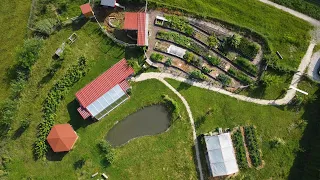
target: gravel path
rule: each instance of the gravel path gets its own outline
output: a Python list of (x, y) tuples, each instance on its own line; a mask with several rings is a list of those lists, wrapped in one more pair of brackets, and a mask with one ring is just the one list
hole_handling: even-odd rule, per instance
[(310, 77), (315, 81), (319, 82), (320, 84), (320, 77), (318, 73), (318, 70), (320, 66), (320, 51), (316, 52), (318, 53), (314, 53), (311, 59), (311, 61), (309, 65), (308, 70), (307, 72), (309, 77)]
[(275, 3), (268, 0), (259, 0), (259, 1), (272, 6), (276, 8), (280, 9), (293, 15), (310, 23), (315, 26), (320, 26), (320, 21), (317, 20), (306, 15), (291, 9), (281, 5)]

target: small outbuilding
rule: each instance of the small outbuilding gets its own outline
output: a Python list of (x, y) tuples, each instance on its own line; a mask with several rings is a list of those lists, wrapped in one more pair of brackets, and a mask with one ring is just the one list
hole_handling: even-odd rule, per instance
[(140, 46), (148, 46), (148, 18), (149, 18), (147, 13), (139, 12), (126, 12), (125, 15), (125, 17), (123, 29), (129, 31), (136, 31), (137, 35), (137, 45)]
[(77, 109), (83, 119), (87, 119), (89, 117), (99, 120), (105, 116), (128, 99), (129, 97), (127, 91), (130, 87), (130, 86), (127, 80), (130, 76), (134, 74), (134, 69), (127, 64), (126, 59), (123, 59), (117, 63), (90, 83), (76, 93), (76, 98), (81, 106)]
[(53, 126), (47, 137), (47, 140), (49, 144), (54, 152), (61, 152), (70, 151), (73, 147), (78, 137), (76, 133), (70, 124), (60, 124)]
[(225, 176), (227, 176), (238, 172), (239, 170), (236, 159), (231, 138), (230, 133), (222, 133), (222, 134), (211, 136), (204, 136), (204, 138), (206, 145), (207, 152), (206, 156), (210, 173), (212, 177)]
[(92, 9), (89, 3), (85, 4), (84, 4), (80, 6), (81, 11), (83, 15), (87, 18), (92, 17), (94, 14)]

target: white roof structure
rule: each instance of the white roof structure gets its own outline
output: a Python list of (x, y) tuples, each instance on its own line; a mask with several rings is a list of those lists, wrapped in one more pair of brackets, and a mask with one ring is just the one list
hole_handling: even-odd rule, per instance
[(230, 133), (224, 133), (219, 135), (213, 136), (204, 136), (206, 144), (208, 156), (209, 165), (211, 173), (213, 177), (222, 176), (233, 174), (239, 171), (239, 169), (236, 160), (231, 138)]
[(174, 45), (170, 45), (168, 49), (167, 48), (167, 53), (172, 54), (170, 55), (174, 55), (178, 57), (183, 58), (184, 54), (185, 56), (186, 50), (184, 49)]
[(115, 7), (116, 5), (116, 0), (101, 0), (101, 5), (106, 6)]

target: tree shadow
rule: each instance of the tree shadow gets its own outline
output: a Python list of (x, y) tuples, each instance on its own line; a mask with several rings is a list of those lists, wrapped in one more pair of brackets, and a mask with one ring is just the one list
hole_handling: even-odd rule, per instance
[(180, 83), (177, 89), (177, 91), (181, 92), (179, 91), (183, 90), (187, 90), (191, 87), (193, 86), (187, 83)]
[[(319, 142), (319, 140), (317, 141), (315, 140), (319, 139), (320, 131), (320, 125), (319, 121), (320, 117), (320, 91), (319, 89), (316, 93), (317, 94), (317, 98), (316, 100), (305, 105), (304, 109), (305, 111), (303, 115), (302, 114), (302, 119), (306, 120), (308, 123), (305, 129), (304, 130), (303, 135), (299, 142), (299, 147), (300, 147), (297, 151), (296, 149), (297, 154), (296, 159), (295, 157), (294, 163), (290, 170), (290, 173), (288, 179), (293, 179), (291, 180), (299, 179), (303, 179), (304, 175), (309, 175), (310, 171), (306, 171), (306, 169), (308, 165), (311, 161), (315, 161), (316, 160), (311, 158), (310, 154), (313, 152), (314, 153), (319, 153), (314, 151), (312, 148), (313, 142)], [(319, 177), (319, 173), (317, 169), (319, 169), (320, 168), (320, 164), (318, 163), (317, 162), (317, 167), (313, 167), (314, 171), (317, 171), (318, 174), (314, 175), (318, 177)], [(319, 161), (318, 158), (316, 161)]]
[(80, 106), (76, 99), (74, 99), (74, 100), (69, 103), (68, 103), (67, 107), (69, 115), (70, 121), (68, 123), (72, 125), (72, 126), (75, 131), (80, 128), (84, 128), (93, 123), (96, 122), (95, 120), (89, 117), (88, 119), (84, 120), (76, 109)]
[(77, 161), (73, 164), (75, 170), (80, 169), (85, 165), (85, 159), (81, 159)]
[(73, 31), (77, 31), (81, 29), (88, 21), (88, 19), (86, 18), (79, 18), (77, 19), (73, 21), (72, 20), (71, 26)]
[(136, 59), (138, 60), (138, 64), (140, 65), (144, 63), (144, 52), (142, 47), (126, 47), (125, 50), (125, 57), (127, 60), (132, 59)]
[[(204, 140), (204, 135), (199, 135), (197, 138), (199, 144), (198, 144), (200, 160), (202, 162), (200, 162), (201, 164), (203, 176), (204, 179), (208, 179), (210, 176), (210, 175), (207, 163), (206, 156), (206, 149), (205, 144), (203, 140)], [(195, 146), (193, 144), (192, 148), (193, 156), (196, 158), (193, 158), (195, 166), (197, 167), (198, 166), (196, 156)], [(200, 177), (200, 175), (199, 171), (197, 171), (198, 177)]]
[(12, 137), (11, 139), (14, 140), (18, 139), (23, 133), (23, 131), (24, 133), (26, 129), (22, 128), (24, 127), (19, 127), (15, 132)]
[(65, 156), (66, 155), (67, 155), (69, 151), (63, 152), (54, 152), (50, 147), (48, 151), (46, 154), (46, 159), (49, 161), (61, 161)]

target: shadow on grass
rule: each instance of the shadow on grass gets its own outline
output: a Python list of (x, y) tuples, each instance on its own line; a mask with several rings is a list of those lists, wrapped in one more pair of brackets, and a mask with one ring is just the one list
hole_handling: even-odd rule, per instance
[(24, 133), (26, 129), (22, 128), (24, 127), (19, 127), (15, 132), (12, 137), (12, 140), (15, 140), (19, 138), (23, 133), (23, 131)]
[(72, 125), (72, 126), (75, 131), (80, 128), (84, 128), (91, 124), (95, 122), (96, 121), (91, 118), (89, 118), (85, 120), (82, 118), (77, 110), (78, 107), (80, 106), (78, 102), (77, 102), (75, 98), (74, 100), (70, 102), (67, 106), (68, 112), (69, 113), (70, 121), (68, 123)]
[[(317, 99), (312, 102), (307, 104), (304, 108), (305, 111), (302, 117), (302, 119), (306, 120), (308, 123), (305, 129), (302, 137), (299, 143), (300, 149), (296, 149), (297, 155), (295, 159), (294, 163), (290, 170), (289, 179), (309, 179), (313, 176), (315, 179), (319, 178), (319, 174), (320, 164), (315, 162), (319, 162), (319, 159), (316, 159), (309, 155), (318, 154), (320, 149), (319, 147), (320, 125), (319, 121), (320, 117), (320, 90), (316, 91)], [(314, 161), (314, 164), (310, 166), (310, 162), (312, 164)], [(307, 174), (308, 178), (305, 177)]]
[(49, 146), (49, 149), (47, 153), (46, 154), (46, 159), (49, 161), (61, 161), (68, 152), (69, 151), (65, 152), (54, 152)]
[(178, 89), (177, 87), (177, 91), (181, 92), (179, 91), (183, 90), (187, 90), (191, 87), (193, 86), (187, 83), (180, 83)]
[[(206, 157), (205, 152), (206, 154), (206, 149), (203, 139), (203, 135), (199, 135), (197, 138), (199, 145), (198, 143), (200, 159), (202, 168), (203, 177), (204, 179), (208, 179), (210, 176), (207, 163), (206, 161)], [(196, 166), (197, 168), (197, 163), (195, 147), (196, 146), (192, 146), (192, 151), (195, 158), (194, 159), (194, 163)], [(200, 176), (200, 174), (198, 170), (197, 173), (198, 177), (201, 177)], [(199, 179), (201, 178), (199, 178), (197, 178)]]
[(76, 31), (81, 29), (88, 21), (88, 19), (86, 18), (82, 18), (78, 19), (72, 22), (71, 26), (73, 31)]

